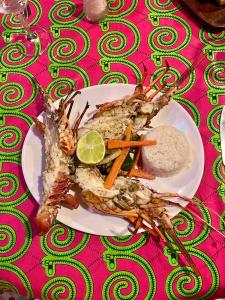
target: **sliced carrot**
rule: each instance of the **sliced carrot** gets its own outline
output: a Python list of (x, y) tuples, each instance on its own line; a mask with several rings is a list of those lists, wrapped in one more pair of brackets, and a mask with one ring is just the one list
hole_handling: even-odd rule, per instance
[[(131, 177), (132, 177), (132, 171), (136, 168), (140, 157), (141, 151), (141, 147), (139, 147), (136, 155), (130, 170), (129, 169), (128, 176)], [(141, 134), (140, 141), (143, 141), (144, 140), (144, 136), (142, 135)]]
[(107, 144), (107, 148), (110, 149), (124, 148), (131, 147), (138, 147), (145, 146), (156, 145), (156, 141), (154, 140), (149, 140), (137, 141), (133, 141), (115, 140), (109, 140)]
[(129, 177), (134, 177), (147, 179), (151, 180), (155, 179), (155, 176), (151, 174), (140, 169), (132, 169), (131, 173), (130, 171), (129, 173)]
[[(109, 173), (106, 178), (104, 183), (104, 187), (107, 189), (110, 189), (113, 185), (117, 177), (126, 158), (129, 152), (130, 148), (128, 147), (123, 149), (122, 148), (121, 154), (117, 157), (112, 166)], [(132, 136), (132, 126), (133, 125), (129, 124), (125, 132), (125, 141), (130, 141)]]

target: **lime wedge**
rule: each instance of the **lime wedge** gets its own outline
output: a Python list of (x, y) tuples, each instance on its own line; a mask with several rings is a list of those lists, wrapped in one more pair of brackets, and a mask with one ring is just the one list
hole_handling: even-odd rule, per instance
[(99, 132), (95, 130), (91, 130), (79, 139), (76, 152), (78, 159), (82, 162), (86, 164), (96, 164), (98, 163), (104, 158), (105, 154), (105, 144), (103, 139)]

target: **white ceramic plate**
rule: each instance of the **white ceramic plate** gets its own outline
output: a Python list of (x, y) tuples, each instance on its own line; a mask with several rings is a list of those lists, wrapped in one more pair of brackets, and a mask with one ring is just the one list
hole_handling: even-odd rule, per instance
[[(203, 174), (204, 164), (204, 153), (202, 141), (198, 129), (190, 116), (181, 105), (171, 99), (169, 104), (161, 110), (158, 114), (152, 121), (152, 126), (163, 125), (171, 125), (184, 132), (190, 144), (193, 158), (191, 165), (180, 173), (174, 176), (166, 178), (158, 178), (152, 181), (144, 180), (145, 183), (160, 192), (175, 192), (189, 197), (193, 197), (200, 183)], [(92, 234), (110, 236), (125, 235), (130, 234), (128, 230), (128, 222), (120, 218), (98, 214), (81, 206), (77, 209), (71, 210), (64, 208), (60, 209), (57, 220), (75, 229)], [(22, 152), (22, 167), (25, 180), (30, 191), (38, 203), (41, 203), (42, 185), (42, 181), (41, 176), (44, 165), (44, 158), (43, 139), (34, 125), (30, 129), (25, 139)], [(88, 100), (90, 107), (82, 121), (81, 126), (91, 115), (95, 109), (95, 105), (101, 103), (121, 98), (132, 93), (135, 86), (127, 84), (106, 84), (85, 88), (81, 90), (81, 95), (78, 95), (73, 108), (70, 119), (72, 122), (75, 120), (77, 111), (82, 112)], [(169, 208), (170, 216), (174, 216), (181, 210), (175, 207)], [(38, 119), (42, 119), (42, 113)]]

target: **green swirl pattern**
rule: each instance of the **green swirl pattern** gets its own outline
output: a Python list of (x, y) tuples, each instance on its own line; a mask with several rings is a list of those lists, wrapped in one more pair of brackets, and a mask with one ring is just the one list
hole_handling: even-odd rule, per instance
[(162, 14), (163, 17), (166, 14), (170, 14), (179, 10), (181, 6), (180, 5), (176, 6), (173, 6), (173, 1), (171, 0), (164, 1), (156, 0), (155, 1), (145, 0), (146, 4), (146, 5), (151, 12), (159, 14)]
[[(33, 57), (28, 60), (26, 56), (26, 47), (21, 43), (17, 43), (16, 45), (14, 44), (10, 44), (4, 47), (0, 52), (0, 65), (6, 68), (16, 69), (25, 68), (30, 66), (35, 62), (36, 58), (34, 57)], [(36, 47), (36, 55), (38, 52), (38, 47)]]
[[(1, 87), (1, 93), (3, 93), (4, 93), (4, 97), (3, 100), (6, 104), (16, 103), (19, 100), (24, 96), (24, 90), (21, 85), (17, 84), (16, 84), (12, 87), (13, 86), (9, 83), (2, 86)], [(15, 90), (17, 94), (15, 98), (11, 97), (10, 96), (15, 94)], [(5, 94), (4, 92), (4, 88), (5, 90)]]
[[(73, 247), (70, 250), (71, 245), (75, 239), (75, 231), (70, 228), (60, 227), (56, 223), (52, 228), (50, 232), (41, 239), (41, 246), (44, 252), (48, 255), (61, 256), (61, 257), (68, 256), (72, 256), (76, 255), (84, 249), (88, 243), (90, 238), (90, 235), (86, 234), (85, 233), (82, 239), (77, 246)], [(50, 236), (50, 240), (49, 242), (49, 238)]]
[[(93, 294), (93, 284), (91, 276), (89, 272), (85, 266), (81, 263), (78, 261), (74, 259), (62, 258), (59, 260), (54, 258), (54, 257), (47, 256), (43, 259), (42, 264), (45, 268), (48, 276), (54, 276), (55, 274), (55, 268), (58, 268), (56, 267), (62, 265), (66, 265), (69, 267), (74, 268), (80, 272), (86, 285), (84, 300), (87, 300), (92, 298)], [(69, 291), (69, 297), (72, 295), (76, 295), (76, 288), (72, 290), (71, 287), (73, 288), (74, 286), (68, 278), (60, 276), (62, 277), (57, 281), (62, 284), (63, 287), (59, 289), (58, 287), (54, 288), (54, 292), (52, 292), (56, 295), (62, 292), (68, 287)], [(56, 284), (56, 282), (55, 278), (52, 278), (44, 287), (42, 291), (42, 297), (48, 297), (47, 293), (50, 288)], [(48, 268), (50, 262), (54, 267), (54, 273), (49, 273), (49, 269)], [(63, 285), (65, 284), (66, 286)]]
[[(34, 220), (38, 207), (23, 179), (21, 156), (23, 144), (27, 133), (33, 122), (32, 117), (38, 116), (43, 109), (43, 102), (33, 78), (35, 77), (53, 101), (65, 96), (72, 87), (79, 89), (97, 84), (140, 83), (143, 71), (143, 63), (148, 69), (146, 84), (164, 72), (166, 60), (171, 68), (159, 82), (158, 86), (166, 82), (165, 90), (174, 84), (191, 64), (205, 55), (205, 60), (186, 79), (180, 86), (173, 99), (183, 106), (193, 119), (201, 134), (208, 158), (207, 167), (200, 186), (193, 199), (197, 202), (203, 201), (207, 206), (190, 206), (207, 224), (217, 227), (225, 234), (224, 220), (225, 216), (225, 169), (222, 162), (220, 133), (219, 128), (225, 93), (225, 31), (212, 32), (200, 27), (185, 10), (181, 2), (169, 0), (108, 0), (108, 15), (97, 24), (87, 22), (83, 10), (82, 1), (62, 0), (46, 1), (33, 0), (29, 2), (31, 13), (28, 20), (30, 25), (37, 24), (46, 27), (53, 41), (47, 51), (40, 57), (27, 57), (25, 44), (11, 42), (13, 35), (24, 32), (16, 16), (12, 15), (1, 15), (2, 39), (0, 50), (0, 221), (0, 293), (8, 289), (25, 295), (30, 299), (104, 299), (128, 300), (143, 299), (194, 299), (198, 300), (220, 298), (224, 296), (223, 269), (220, 260), (224, 255), (224, 240), (206, 225), (200, 223), (188, 210), (184, 210), (171, 221), (177, 234), (199, 269), (201, 276), (197, 276), (188, 265), (183, 255), (175, 244), (173, 251), (146, 232), (134, 236), (100, 237), (80, 232), (56, 222), (45, 236), (38, 237)], [(210, 210), (207, 205), (217, 211), (221, 219)], [(172, 243), (170, 237), (165, 233), (168, 240)], [(39, 44), (35, 47), (37, 53)]]
[[(72, 57), (73, 55), (77, 50), (77, 46), (76, 42), (72, 39), (69, 38), (59, 39), (52, 43), (49, 49), (49, 55), (51, 59), (54, 63), (67, 64), (68, 64), (68, 59), (72, 64), (78, 61), (84, 56), (87, 54), (89, 46), (89, 40), (87, 34), (83, 30), (79, 28), (77, 31), (81, 33), (83, 38), (84, 38), (84, 48), (78, 56)], [(56, 50), (56, 56), (54, 53)]]
[[(31, 226), (27, 217), (20, 211), (15, 209), (5, 208), (1, 208), (0, 213), (3, 214), (7, 214), (16, 217), (23, 225), (23, 229), (25, 233), (24, 236), (16, 236), (16, 240), (15, 237), (14, 230), (9, 228), (9, 226), (5, 227), (5, 231), (1, 236), (4, 240), (8, 240), (9, 238), (8, 244), (8, 248), (7, 252), (12, 248), (11, 244), (13, 243), (13, 246), (15, 246), (17, 240), (18, 240), (23, 237), (24, 241), (19, 250), (14, 253), (6, 255), (1, 257), (1, 261), (5, 263), (12, 262), (19, 259), (24, 256), (27, 251), (28, 251), (32, 241), (32, 233)], [(6, 250), (3, 250), (4, 255), (6, 252)]]
[(100, 84), (117, 83), (129, 83), (128, 79), (125, 74), (117, 72), (110, 72), (110, 75), (109, 73), (102, 77), (99, 83)]
[(220, 280), (218, 271), (213, 261), (203, 252), (196, 249), (192, 249), (188, 251), (192, 255), (194, 255), (202, 260), (206, 264), (209, 269), (212, 279), (212, 284), (210, 288), (207, 293), (201, 296), (198, 295), (199, 291), (200, 291), (202, 286), (202, 282), (201, 278), (196, 276), (190, 268), (188, 268), (191, 275), (195, 281), (195, 286), (191, 289), (190, 288), (186, 289), (185, 285), (191, 282), (191, 278), (185, 274), (185, 276), (183, 271), (180, 267), (170, 273), (167, 279), (166, 284), (166, 291), (168, 298), (176, 300), (180, 299), (180, 297), (177, 297), (173, 291), (173, 287), (175, 280), (180, 275), (184, 275), (178, 279), (176, 283), (177, 290), (179, 294), (183, 297), (190, 297), (193, 299), (207, 299), (213, 295), (217, 289), (219, 285)]
[(65, 96), (75, 85), (73, 80), (66, 78), (58, 78), (55, 80), (50, 84), (46, 90), (46, 92), (51, 98), (56, 100)]
[(52, 23), (60, 25), (64, 28), (69, 25), (73, 28), (73, 24), (80, 21), (84, 16), (84, 14), (82, 13), (76, 18), (74, 18), (77, 8), (77, 4), (71, 1), (61, 1), (52, 6), (52, 8), (49, 13), (49, 19), (50, 19)]
[[(110, 295), (110, 290), (114, 283), (115, 281), (115, 285), (113, 288), (113, 294), (115, 299), (119, 299), (123, 298), (129, 300), (134, 299), (138, 299), (139, 286), (138, 281), (132, 273), (126, 272), (121, 272), (118, 274), (112, 274), (106, 281), (103, 288), (102, 295), (103, 299), (109, 300), (112, 299)], [(123, 296), (123, 292), (122, 294), (123, 289), (129, 288), (128, 287), (130, 283), (131, 287), (131, 292), (125, 296)]]
[[(62, 294), (62, 297), (65, 293), (67, 294), (66, 298), (64, 297), (62, 298), (68, 300), (72, 299), (76, 299), (76, 293), (77, 295), (76, 288), (76, 287), (73, 281), (68, 278), (64, 277), (57, 277), (52, 279), (46, 283), (42, 290), (42, 297), (47, 300), (50, 299), (62, 299), (61, 296)], [(50, 292), (50, 296), (49, 294)]]
[(4, 280), (0, 280), (0, 292), (4, 291), (5, 290), (10, 290), (16, 294), (18, 294), (18, 289), (12, 284), (11, 284), (8, 282)]
[(14, 245), (15, 239), (16, 241), (16, 236), (15, 232), (10, 226), (4, 225), (0, 225), (0, 241), (2, 241), (7, 240), (7, 244), (6, 244), (3, 246), (1, 246), (0, 253), (6, 253), (12, 249)]
[(114, 240), (117, 242), (119, 242), (119, 244), (115, 244), (111, 242), (109, 238), (105, 237), (101, 237), (101, 242), (102, 240), (103, 245), (109, 249), (118, 251), (118, 252), (130, 251), (134, 251), (138, 249), (144, 245), (149, 235), (145, 232), (146, 233), (141, 234), (137, 241), (128, 245), (124, 248), (123, 242), (131, 241), (132, 243), (132, 237), (130, 236), (128, 236), (124, 238), (112, 238), (112, 242)]
[[(9, 173), (4, 173), (6, 174), (0, 174), (1, 185), (0, 194), (1, 198), (7, 198), (13, 196), (11, 195), (15, 195), (18, 190), (19, 182), (17, 177), (13, 174)], [(5, 191), (5, 188), (8, 188), (9, 186), (11, 187), (9, 191)]]
[(108, 2), (109, 13), (107, 16), (107, 18), (115, 18), (115, 14), (117, 18), (125, 17), (127, 16), (135, 10), (138, 4), (138, 0), (128, 1), (122, 0), (118, 1), (114, 0), (114, 1), (112, 0)]
[[(172, 21), (177, 20), (178, 23), (181, 24), (185, 31), (185, 37), (183, 42), (181, 44), (178, 36), (177, 29), (172, 27), (158, 27), (153, 30), (149, 36), (149, 42), (155, 51), (159, 50), (164, 53), (171, 52), (171, 47), (173, 52), (175, 51), (179, 51), (185, 48), (190, 41), (191, 36), (191, 32), (190, 28), (181, 18), (177, 17), (174, 16)], [(150, 42), (154, 39), (154, 43)], [(175, 46), (177, 42), (178, 44), (179, 45)], [(156, 40), (155, 42), (155, 38), (156, 36)], [(167, 18), (170, 19), (170, 17)]]
[[(16, 70), (16, 75), (23, 77), (23, 84), (19, 83), (11, 84), (6, 82), (13, 75), (15, 71), (11, 69), (7, 69), (3, 68), (4, 69), (0, 69), (0, 80), (3, 84), (0, 85), (0, 94), (2, 95), (2, 99), (3, 103), (0, 104), (1, 115), (3, 112), (9, 114), (12, 110), (12, 114), (16, 115), (17, 113), (21, 118), (30, 119), (32, 118), (26, 114), (22, 112), (18, 112), (18, 110), (21, 110), (32, 104), (32, 102), (36, 99), (38, 92), (37, 87), (33, 85), (32, 79), (33, 75), (23, 70)], [(25, 95), (24, 88), (24, 83), (28, 84), (31, 95)]]
[[(20, 284), (22, 283), (25, 289), (26, 289), (26, 293), (28, 297), (32, 298), (34, 296), (33, 293), (32, 288), (30, 284), (30, 282), (25, 273), (20, 268), (15, 265), (11, 264), (10, 265), (2, 263), (0, 267), (0, 270), (5, 270), (9, 272), (11, 272), (17, 276), (18, 276), (19, 280), (20, 280)], [(4, 286), (6, 285), (10, 287), (11, 289), (12, 285), (7, 282), (7, 283), (4, 281), (3, 280)], [(17, 291), (17, 289), (13, 287), (12, 289), (13, 291)], [(1, 280), (0, 283), (1, 285)]]
[[(117, 261), (120, 259), (124, 259), (138, 264), (144, 271), (142, 274), (142, 279), (147, 276), (148, 284), (148, 289), (146, 290), (146, 294), (145, 299), (153, 299), (156, 292), (156, 280), (155, 275), (150, 264), (144, 259), (140, 256), (131, 252), (124, 253), (115, 251), (107, 250), (104, 254), (104, 260), (106, 261), (108, 269), (112, 271), (117, 268)], [(110, 289), (114, 282), (118, 282), (113, 290), (114, 296), (115, 294), (115, 299), (119, 299), (121, 297), (120, 293), (122, 288), (128, 288), (128, 282), (125, 282), (125, 278), (126, 279), (131, 282), (132, 290), (130, 294), (126, 296), (129, 299), (138, 299), (138, 294), (137, 292), (141, 285), (138, 281), (134, 275), (135, 274), (135, 270), (132, 271), (133, 277), (130, 272), (125, 272), (123, 271), (117, 272), (110, 276), (106, 281), (103, 288), (103, 299), (110, 299)], [(115, 269), (111, 269), (111, 261), (113, 257), (115, 261)], [(110, 256), (110, 258), (107, 257)]]
[(16, 146), (21, 142), (22, 136), (20, 129), (14, 126), (7, 126), (3, 129), (5, 130), (1, 129), (0, 130), (0, 147), (4, 148), (9, 150), (10, 149), (14, 148)]
[[(109, 58), (123, 58), (133, 54), (138, 47), (140, 43), (140, 36), (139, 32), (134, 24), (124, 20), (122, 21), (115, 19), (109, 21), (113, 21), (116, 23), (120, 23), (126, 27), (127, 27), (127, 30), (130, 30), (134, 36), (133, 39), (133, 44), (128, 51), (124, 48), (127, 44), (127, 40), (126, 35), (118, 31), (112, 30), (109, 32), (105, 34), (99, 39), (98, 46), (98, 50), (100, 54), (100, 55), (105, 56)], [(109, 26), (110, 28), (110, 22), (107, 27), (107, 30)], [(106, 29), (105, 27), (104, 32)], [(103, 25), (106, 26), (106, 24)], [(105, 46), (103, 45), (106, 44)]]
[[(183, 211), (173, 220), (173, 224), (176, 230), (177, 236), (180, 238), (185, 238), (189, 237), (189, 234), (191, 236), (194, 231), (194, 222), (193, 218), (197, 218), (192, 216), (189, 212)], [(201, 214), (202, 212), (202, 217), (198, 212), (197, 214), (207, 223), (201, 226), (202, 230), (194, 239), (189, 238), (186, 242), (182, 240), (182, 244), (185, 246), (190, 247), (195, 247), (200, 244), (204, 242), (208, 237), (210, 233), (210, 229), (206, 224), (207, 224), (211, 225), (211, 220), (209, 212), (205, 206), (201, 206), (199, 207)], [(187, 220), (186, 227), (186, 228), (179, 229), (179, 226), (184, 224), (184, 218), (186, 222)], [(172, 239), (168, 236), (167, 237), (171, 243), (173, 243)], [(178, 248), (177, 251), (179, 251)]]

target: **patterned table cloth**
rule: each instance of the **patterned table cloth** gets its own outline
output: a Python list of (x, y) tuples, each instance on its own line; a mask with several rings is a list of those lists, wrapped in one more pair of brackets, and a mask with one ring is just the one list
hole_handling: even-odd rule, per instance
[(207, 56), (181, 87), (174, 97), (189, 113), (198, 127), (203, 141), (205, 153), (205, 166), (203, 178), (195, 196), (218, 214), (216, 215), (206, 208), (194, 208), (199, 215), (218, 229), (225, 232), (224, 225), (218, 216), (224, 217), (225, 213), (225, 195), (224, 168), (222, 164), (219, 131), (219, 124), (222, 107), (225, 102), (225, 31), (210, 32), (200, 26), (195, 17), (189, 14), (179, 1), (129, 0), (109, 0), (109, 14), (100, 24), (92, 24), (87, 21), (82, 11), (82, 1), (56, 0), (43, 1), (34, 0), (30, 2), (31, 15), (28, 20), (33, 24), (40, 24), (49, 30), (52, 42), (47, 52), (38, 58), (26, 57), (18, 53), (14, 44), (9, 42), (11, 34), (22, 31), (15, 17), (1, 15), (0, 86), (0, 215), (0, 292), (8, 290), (30, 298), (43, 299), (190, 299), (210, 299), (223, 298), (225, 294), (224, 238), (216, 232), (201, 224), (187, 212), (180, 213), (173, 221), (177, 233), (200, 270), (201, 276), (197, 277), (193, 272), (187, 272), (186, 261), (179, 250), (172, 252), (162, 243), (145, 232), (134, 236), (109, 237), (92, 235), (69, 228), (57, 222), (45, 236), (39, 237), (33, 220), (39, 206), (28, 189), (24, 180), (21, 165), (21, 153), (24, 139), (32, 123), (32, 116), (37, 116), (43, 109), (38, 91), (31, 80), (34, 75), (53, 100), (65, 95), (75, 82), (78, 89), (93, 85), (107, 83), (136, 83), (140, 80), (144, 62), (149, 71), (147, 82), (164, 70), (166, 59), (171, 67), (167, 82), (172, 83), (195, 61), (201, 58), (203, 53)]

